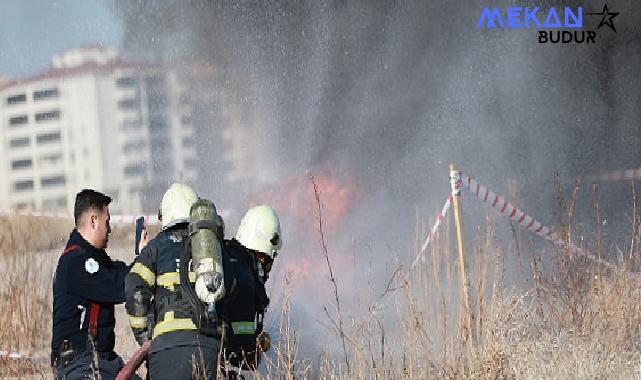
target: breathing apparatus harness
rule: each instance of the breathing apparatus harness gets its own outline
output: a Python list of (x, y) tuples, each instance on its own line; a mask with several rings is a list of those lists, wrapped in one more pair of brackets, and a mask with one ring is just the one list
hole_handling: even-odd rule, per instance
[[(224, 297), (225, 291), (222, 261), (222, 251), (220, 242), (223, 238), (224, 226), (222, 219), (217, 213), (213, 203), (205, 199), (199, 199), (190, 209), (190, 223), (188, 229), (188, 237), (185, 241), (184, 248), (180, 258), (179, 275), (182, 293), (191, 307), (192, 320), (200, 333), (207, 336), (221, 336), (221, 323), (215, 309), (215, 302)], [(189, 280), (190, 265), (196, 274), (196, 287), (192, 286)]]

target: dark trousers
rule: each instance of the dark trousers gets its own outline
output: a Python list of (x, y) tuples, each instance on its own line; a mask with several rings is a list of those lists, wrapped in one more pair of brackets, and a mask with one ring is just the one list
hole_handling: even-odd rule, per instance
[(217, 339), (190, 332), (191, 338), (187, 340), (182, 332), (171, 332), (162, 335), (152, 341), (148, 359), (148, 376), (149, 380), (172, 379), (180, 380), (185, 379), (216, 379), (216, 374), (220, 343)]
[(56, 379), (61, 380), (90, 379), (94, 379), (95, 372), (100, 374), (101, 380), (111, 380), (115, 379), (117, 375), (122, 368), (124, 364), (123, 360), (115, 353), (99, 353), (97, 363), (98, 367), (94, 373), (94, 358), (90, 352), (87, 352), (66, 365), (59, 364), (56, 368)]

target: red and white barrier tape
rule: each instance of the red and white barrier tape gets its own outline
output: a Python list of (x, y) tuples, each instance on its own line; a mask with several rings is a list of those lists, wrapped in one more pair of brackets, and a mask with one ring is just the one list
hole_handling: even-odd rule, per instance
[(559, 236), (548, 227), (537, 221), (535, 219), (511, 204), (506, 200), (490, 190), (468, 175), (461, 173), (462, 185), (482, 201), (497, 210), (502, 214), (508, 216), (509, 219), (513, 221), (547, 240), (554, 241), (558, 240)]
[(447, 199), (440, 213), (437, 215), (436, 220), (425, 241), (410, 268), (410, 273), (418, 263), (421, 258), (422, 260), (425, 251), (428, 246), (432, 241), (440, 226), (451, 206), (452, 199), (452, 195), (450, 194)]
[[(476, 180), (462, 173), (461, 174), (462, 184), (471, 192), (485, 203), (490, 205), (504, 215), (507, 215), (509, 219), (551, 242), (562, 247), (568, 247), (567, 243), (559, 237), (559, 235), (550, 228), (535, 220), (534, 217), (528, 215), (523, 211), (517, 208), (481, 184)], [(584, 249), (571, 245), (569, 247), (573, 252), (585, 257), (590, 260), (614, 271), (622, 270), (616, 266), (589, 253)]]
[[(559, 241), (559, 236), (548, 227), (537, 221), (533, 217), (529, 216), (523, 211), (517, 208), (498, 195), (487, 188), (474, 179), (462, 173), (459, 175), (453, 175), (451, 179), (453, 192), (460, 192), (461, 185), (465, 187), (485, 203), (490, 205), (502, 214), (506, 215), (512, 220), (545, 239), (555, 242)], [(450, 207), (452, 197), (451, 193), (440, 214), (438, 215), (435, 223), (420, 251), (409, 270), (411, 270), (416, 266), (419, 260), (423, 255), (425, 250), (428, 246)], [(459, 179), (462, 183), (458, 183)]]
[(1, 351), (0, 349), (0, 358), (5, 359), (10, 359), (14, 360), (21, 359), (28, 359), (28, 357), (24, 354), (18, 353), (20, 352), (10, 351)]
[(0, 215), (5, 215), (10, 216), (14, 215), (21, 216), (44, 217), (52, 218), (67, 219), (73, 219), (73, 217), (67, 213), (59, 212), (50, 212), (28, 211), (16, 211), (0, 210)]
[[(131, 215), (118, 214), (110, 216), (110, 224), (135, 224), (135, 220), (140, 216), (144, 216), (146, 225), (156, 225), (161, 223), (158, 218), (157, 214), (141, 215)], [(69, 220), (73, 220), (73, 218), (70, 214), (58, 212), (20, 211), (13, 212), (7, 211), (5, 212), (0, 212), (0, 214), (7, 215), (29, 216), (34, 217), (43, 217), (64, 219)]]
[[(160, 225), (161, 223), (157, 214), (139, 215), (116, 214), (110, 216), (110, 224), (135, 224), (136, 219), (142, 215), (145, 219), (145, 225)], [(44, 212), (34, 211), (0, 211), (0, 215), (16, 215), (20, 216), (43, 217), (64, 219), (69, 220), (73, 220), (73, 216), (65, 213)], [(230, 214), (230, 210), (221, 210), (217, 212), (224, 218), (228, 217)]]
[(0, 360), (40, 360), (47, 359), (46, 357), (42, 356), (43, 357), (38, 357), (27, 354), (22, 353), (15, 351), (8, 351), (0, 350)]
[(605, 172), (589, 176), (586, 178), (590, 181), (612, 181), (635, 180), (641, 180), (641, 167), (636, 169), (624, 169)]
[[(135, 224), (136, 219), (140, 216), (132, 215), (112, 215), (110, 219), (110, 223), (121, 224)], [(139, 215), (145, 217), (145, 225), (154, 225), (161, 224), (161, 222), (158, 218), (157, 214), (151, 214), (149, 215)]]

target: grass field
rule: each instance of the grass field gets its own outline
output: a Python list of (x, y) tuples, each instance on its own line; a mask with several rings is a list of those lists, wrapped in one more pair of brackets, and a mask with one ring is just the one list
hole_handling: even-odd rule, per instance
[[(585, 249), (586, 255), (578, 255), (575, 250), (549, 245), (523, 247), (525, 232), (514, 231), (514, 239), (508, 252), (494, 235), (494, 223), (491, 218), (477, 229), (477, 237), (468, 249), (468, 263), (472, 304), (469, 311), (462, 306), (460, 294), (461, 285), (453, 240), (447, 224), (414, 272), (408, 275), (406, 263), (401, 263), (370, 288), (384, 289), (363, 299), (358, 319), (340, 310), (341, 279), (331, 276), (328, 283), (336, 297), (320, 321), (304, 321), (322, 324), (335, 338), (335, 346), (322, 349), (315, 358), (300, 355), (301, 339), (298, 322), (291, 320), (290, 295), (297, 290), (288, 286), (279, 296), (280, 310), (271, 310), (273, 348), (254, 378), (408, 379), (495, 378), (622, 379), (641, 377), (641, 279), (639, 275), (641, 236), (638, 212), (633, 212), (628, 236), (610, 251), (601, 246), (599, 232), (577, 234), (571, 225), (573, 205), (561, 202), (559, 206), (567, 216), (560, 219), (559, 230), (568, 243), (591, 242)], [(51, 278), (58, 256), (71, 228), (67, 221), (12, 216), (0, 218), (0, 310), (0, 350), (16, 350), (34, 355), (35, 361), (3, 360), (0, 364), (0, 377), (51, 378), (48, 362), (51, 318)], [(114, 228), (109, 250), (110, 256), (130, 261), (132, 242), (130, 227)], [(123, 307), (118, 306), (117, 351), (125, 358), (137, 347), (127, 325)], [(616, 270), (599, 267), (587, 255), (606, 257), (616, 265)], [(425, 228), (417, 222), (416, 245), (420, 246)], [(518, 266), (506, 268), (506, 255), (517, 256)], [(327, 267), (318, 269), (330, 273), (333, 261), (325, 249)], [(506, 281), (506, 271), (510, 272), (518, 281)], [(384, 305), (388, 313), (378, 312)]]

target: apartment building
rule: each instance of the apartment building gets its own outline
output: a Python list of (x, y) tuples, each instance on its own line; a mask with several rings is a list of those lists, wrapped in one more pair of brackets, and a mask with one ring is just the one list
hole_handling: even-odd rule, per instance
[(53, 57), (51, 69), (22, 80), (4, 80), (0, 82), (0, 209), (71, 212), (76, 192), (87, 187), (101, 190), (115, 197), (112, 213), (136, 213), (154, 211), (158, 206), (160, 195), (170, 181), (181, 180), (189, 183), (196, 179), (198, 172), (194, 130), (189, 119), (190, 106), (183, 101), (181, 82), (175, 72), (162, 67), (135, 64), (121, 60), (113, 49), (102, 46), (88, 46), (61, 52)]

